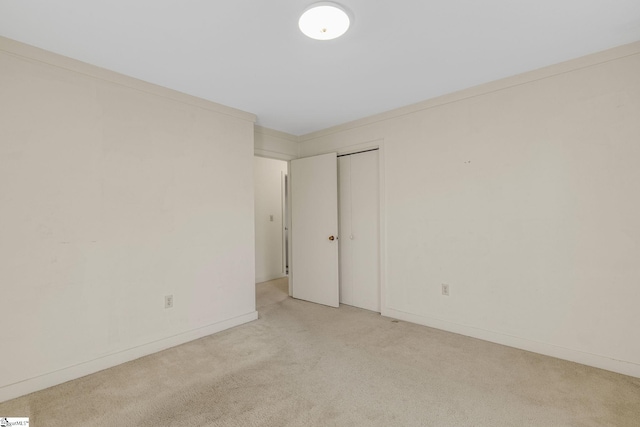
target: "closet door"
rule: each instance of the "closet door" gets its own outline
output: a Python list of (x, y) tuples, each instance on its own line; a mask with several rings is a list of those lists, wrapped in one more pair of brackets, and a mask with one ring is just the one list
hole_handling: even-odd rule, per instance
[(339, 192), (340, 298), (341, 303), (380, 312), (379, 265), (379, 184), (378, 151), (362, 153), (338, 157)]
[(337, 181), (336, 152), (323, 155), (293, 160), (291, 164), (291, 197), (292, 215), (291, 219), (292, 231), (291, 237), (292, 251), (292, 286), (294, 298), (335, 307), (339, 306), (338, 242), (336, 238), (338, 230)]

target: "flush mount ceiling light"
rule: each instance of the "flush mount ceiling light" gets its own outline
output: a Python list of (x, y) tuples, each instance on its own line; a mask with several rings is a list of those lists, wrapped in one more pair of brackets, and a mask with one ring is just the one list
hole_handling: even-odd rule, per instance
[(320, 2), (312, 5), (302, 14), (299, 20), (299, 28), (305, 35), (313, 39), (320, 40), (330, 40), (342, 36), (348, 29), (350, 25), (350, 18), (344, 9), (336, 3), (328, 2)]

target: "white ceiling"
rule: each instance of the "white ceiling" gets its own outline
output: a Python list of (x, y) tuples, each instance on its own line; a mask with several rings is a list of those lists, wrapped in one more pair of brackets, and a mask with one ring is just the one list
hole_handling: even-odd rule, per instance
[(483, 83), (631, 42), (640, 40), (640, 0), (339, 0), (355, 17), (351, 30), (339, 40), (317, 41), (305, 38), (296, 27), (299, 16), (312, 0), (0, 0), (0, 35), (163, 86), (256, 114), (260, 125), (296, 135), (304, 134)]

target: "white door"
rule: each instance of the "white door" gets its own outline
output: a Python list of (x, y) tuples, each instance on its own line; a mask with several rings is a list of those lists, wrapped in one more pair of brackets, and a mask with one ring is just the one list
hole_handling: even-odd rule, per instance
[(338, 161), (339, 165), (340, 246), (340, 302), (345, 304), (380, 312), (379, 257), (379, 188), (378, 151), (371, 151), (339, 157)]
[(291, 161), (290, 177), (291, 193), (291, 228), (293, 297), (334, 307), (339, 307), (338, 243), (337, 174), (337, 160), (335, 152), (323, 155), (299, 159)]

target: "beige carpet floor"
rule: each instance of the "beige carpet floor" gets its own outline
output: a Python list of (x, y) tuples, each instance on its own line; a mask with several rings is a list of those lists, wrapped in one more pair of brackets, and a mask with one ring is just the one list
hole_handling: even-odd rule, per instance
[(257, 298), (260, 318), (256, 321), (73, 381), (0, 404), (0, 416), (30, 416), (31, 427), (52, 426), (484, 426), (640, 426), (640, 379), (617, 374), (387, 318), (371, 312), (346, 306), (334, 309), (288, 298), (286, 278), (257, 285)]

